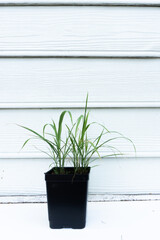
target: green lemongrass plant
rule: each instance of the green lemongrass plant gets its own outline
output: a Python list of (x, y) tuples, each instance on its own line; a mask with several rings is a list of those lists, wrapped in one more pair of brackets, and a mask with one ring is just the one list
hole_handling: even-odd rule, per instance
[[(131, 140), (118, 132), (114, 131), (109, 131), (104, 125), (94, 122), (89, 123), (89, 119), (88, 102), (88, 94), (87, 94), (84, 112), (84, 114), (79, 116), (76, 122), (74, 124), (72, 119), (72, 115), (70, 111), (63, 111), (60, 115), (58, 125), (52, 119), (52, 123), (48, 123), (43, 126), (43, 134), (40, 134), (33, 130), (27, 127), (19, 125), (21, 127), (27, 130), (33, 134), (33, 136), (27, 139), (23, 144), (22, 148), (32, 139), (38, 139), (46, 143), (49, 148), (49, 152), (41, 150), (40, 151), (46, 154), (53, 160), (54, 170), (56, 174), (65, 174), (65, 167), (68, 162), (68, 158), (72, 168), (74, 166), (74, 172), (80, 174), (85, 173), (92, 162), (98, 158), (115, 157), (118, 155), (123, 155), (118, 149), (110, 144), (113, 141), (117, 139), (123, 139), (127, 140), (132, 143), (135, 151), (135, 146)], [(65, 124), (66, 130), (66, 138), (62, 137), (62, 129), (65, 113), (68, 113), (70, 118), (71, 125)], [(97, 136), (93, 138), (88, 138), (89, 134), (88, 132), (91, 128), (91, 126), (97, 126), (101, 128), (100, 132)], [(104, 148), (110, 149), (111, 153), (101, 156), (100, 151), (103, 147)], [(116, 136), (112, 138), (112, 134), (116, 134)], [(50, 127), (50, 133), (48, 131)]]
[[(20, 125), (19, 126), (27, 130), (33, 134), (33, 136), (27, 139), (24, 143), (22, 147), (22, 148), (32, 139), (38, 139), (42, 141), (48, 145), (48, 152), (38, 149), (39, 150), (44, 153), (48, 155), (53, 161), (53, 165), (55, 166), (55, 173), (64, 173), (64, 169), (66, 161), (66, 159), (70, 151), (69, 135), (67, 136), (66, 136), (65, 140), (62, 140), (62, 128), (65, 114), (68, 113), (70, 117), (71, 123), (72, 121), (72, 116), (70, 112), (68, 111), (63, 111), (60, 116), (59, 119), (58, 126), (56, 126), (56, 124), (54, 120), (52, 120), (52, 123), (48, 123), (43, 126), (43, 134), (39, 134), (39, 133), (27, 127)], [(46, 131), (46, 130), (49, 126), (50, 128), (51, 132)]]
[[(87, 105), (88, 103), (88, 93), (87, 95), (86, 102), (84, 112), (84, 114), (79, 117), (76, 122), (72, 127), (72, 128), (67, 127), (69, 133), (70, 145), (70, 152), (69, 152), (71, 160), (75, 170), (75, 172), (82, 173), (86, 171), (90, 164), (94, 161), (99, 158), (100, 159), (108, 157), (115, 157), (118, 155), (124, 155), (117, 148), (109, 144), (111, 142), (117, 139), (124, 139), (130, 142), (133, 146), (135, 153), (136, 149), (134, 144), (131, 140), (120, 133), (115, 131), (110, 131), (103, 125), (96, 122), (91, 122), (90, 124), (88, 120), (89, 118), (89, 113)], [(91, 127), (94, 125), (94, 127), (101, 127), (101, 131), (100, 132), (97, 136), (92, 139), (88, 137), (88, 132)], [(111, 153), (101, 156), (100, 152), (99, 151), (103, 148), (108, 148)], [(116, 136), (112, 138), (112, 134), (116, 134)]]

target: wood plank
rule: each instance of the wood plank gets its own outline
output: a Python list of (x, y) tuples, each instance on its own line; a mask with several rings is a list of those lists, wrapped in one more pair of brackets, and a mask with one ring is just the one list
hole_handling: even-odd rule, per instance
[(93, 108), (123, 108), (156, 107), (160, 107), (160, 83), (159, 79), (160, 73), (160, 59), (67, 59), (0, 59), (0, 85), (0, 108), (83, 108), (86, 94), (89, 93), (89, 106)]
[(68, 53), (71, 51), (113, 51), (121, 52), (125, 51), (130, 52), (138, 51), (146, 52), (150, 51), (156, 54), (156, 51), (160, 51), (160, 29), (157, 27), (160, 20), (160, 8), (142, 8), (136, 7), (132, 8), (128, 7), (77, 7), (73, 6), (67, 7), (63, 6), (59, 7), (26, 7), (4, 7), (0, 8), (0, 22), (5, 24), (0, 24), (0, 51), (42, 51), (68, 51)]
[[(92, 109), (90, 117), (90, 122), (95, 121), (99, 122), (103, 124), (111, 131), (116, 131), (120, 132), (133, 140), (136, 146), (137, 150), (137, 154), (142, 154), (138, 156), (140, 156), (149, 154), (150, 157), (158, 157), (160, 152), (160, 129), (159, 125), (160, 109), (153, 109)], [(0, 125), (0, 155), (3, 159), (4, 154), (7, 154), (6, 157), (11, 158), (16, 154), (20, 152), (21, 147), (24, 142), (30, 135), (27, 131), (15, 125), (16, 124), (27, 126), (41, 133), (44, 123), (50, 123), (52, 118), (54, 118), (56, 122), (61, 111), (62, 110), (54, 110), (50, 109), (46, 110), (31, 110), (1, 110), (0, 113), (1, 124)], [(34, 154), (41, 153), (33, 146), (36, 145), (40, 150), (45, 146), (39, 141), (33, 141), (20, 153), (30, 154), (27, 158), (34, 157), (40, 157)], [(135, 156), (132, 145), (126, 141), (118, 141), (118, 140), (114, 142), (114, 146), (118, 147), (121, 152)], [(97, 127), (94, 127), (90, 130), (89, 135), (92, 139), (101, 129)], [(79, 115), (83, 113), (83, 110), (73, 109), (72, 111), (74, 120), (76, 120)], [(102, 153), (106, 154), (107, 149), (103, 149)], [(66, 116), (67, 124), (69, 120)], [(110, 137), (115, 137), (115, 135), (111, 135)]]
[[(99, 166), (92, 168), (90, 177), (89, 186), (89, 195), (105, 195), (104, 196), (103, 200), (107, 199), (107, 195), (124, 194), (160, 194), (160, 184), (159, 186), (160, 177), (159, 173), (160, 163), (159, 159), (148, 158), (148, 159), (143, 158), (122, 159), (124, 158), (113, 159), (110, 158), (95, 162)], [(46, 159), (5, 159), (1, 159), (0, 164), (0, 195), (5, 197), (9, 196), (28, 195), (44, 195), (46, 192), (45, 185), (44, 174), (48, 169), (50, 161)]]
[[(106, 110), (102, 109), (91, 110), (91, 120), (99, 121), (107, 126), (109, 130), (116, 130), (131, 138), (135, 142), (137, 149), (137, 153), (142, 151), (145, 152), (146, 156), (128, 157), (109, 158), (95, 162), (94, 164), (99, 166), (92, 169), (92, 173), (90, 178), (89, 193), (94, 194), (156, 194), (160, 193), (159, 181), (160, 181), (159, 169), (160, 165), (160, 155), (155, 156), (156, 153), (160, 152), (159, 144), (160, 140), (159, 135), (160, 137), (159, 119), (160, 113), (159, 109), (110, 109)], [(51, 118), (57, 119), (57, 117), (61, 111), (59, 110), (37, 110), (0, 110), (0, 117), (1, 121), (0, 130), (1, 133), (0, 138), (0, 155), (1, 159), (0, 164), (0, 195), (36, 195), (45, 194), (44, 172), (48, 170), (51, 160), (42, 156), (38, 157), (39, 152), (31, 145), (37, 145), (39, 149), (44, 146), (40, 142), (30, 144), (22, 151), (21, 151), (19, 159), (16, 158), (24, 141), (28, 135), (24, 130), (19, 128), (12, 123), (17, 123), (25, 125), (40, 131), (44, 123), (49, 122)], [(122, 151), (132, 151), (127, 142), (117, 142), (115, 146), (119, 147)], [(75, 108), (74, 113), (74, 119), (83, 111), (76, 109)], [(95, 128), (91, 135), (92, 136), (99, 130)]]

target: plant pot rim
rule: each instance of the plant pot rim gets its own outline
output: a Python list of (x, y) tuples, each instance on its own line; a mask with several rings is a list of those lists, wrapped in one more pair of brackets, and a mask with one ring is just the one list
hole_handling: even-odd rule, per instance
[[(84, 168), (88, 170), (84, 173), (75, 173), (73, 170), (76, 168), (72, 167), (64, 167), (65, 171), (66, 169), (72, 171), (70, 172), (72, 173), (64, 174), (53, 174), (53, 169), (55, 169), (55, 167), (54, 167), (48, 171), (45, 174), (44, 172), (45, 176), (45, 180), (48, 182), (85, 182), (89, 180), (90, 167)], [(58, 167), (57, 169), (59, 169)], [(72, 172), (73, 171), (73, 174)]]

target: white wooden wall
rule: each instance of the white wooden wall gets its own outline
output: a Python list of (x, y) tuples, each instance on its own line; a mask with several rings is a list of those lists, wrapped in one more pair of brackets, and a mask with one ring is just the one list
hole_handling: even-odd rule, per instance
[[(108, 0), (28, 0), (24, 1), (18, 0), (1, 0), (0, 5), (0, 189), (1, 201), (5, 201), (8, 196), (37, 196), (45, 194), (44, 172), (48, 170), (50, 160), (36, 150), (31, 144), (20, 152), (21, 147), (28, 135), (24, 130), (17, 127), (15, 123), (27, 126), (41, 131), (43, 125), (52, 118), (57, 119), (62, 109), (72, 109), (75, 119), (82, 111), (87, 91), (89, 94), (89, 105), (91, 109), (90, 119), (103, 123), (108, 129), (119, 131), (133, 140), (137, 149), (137, 157), (135, 158), (132, 147), (125, 141), (117, 142), (116, 146), (126, 154), (124, 158), (108, 159), (97, 162), (98, 167), (92, 169), (89, 188), (90, 195), (99, 194), (102, 200), (107, 194), (160, 194), (160, 50), (160, 0)], [(40, 142), (37, 147), (42, 147)]]

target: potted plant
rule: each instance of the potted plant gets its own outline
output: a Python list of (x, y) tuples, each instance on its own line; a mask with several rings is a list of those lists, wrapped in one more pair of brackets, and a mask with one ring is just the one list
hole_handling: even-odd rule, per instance
[[(48, 213), (50, 225), (50, 228), (69, 228), (80, 229), (85, 227), (86, 219), (87, 194), (88, 188), (88, 182), (90, 171), (90, 165), (93, 160), (93, 155), (95, 155), (99, 158), (101, 158), (99, 151), (102, 147), (106, 147), (112, 150), (114, 152), (102, 157), (115, 156), (121, 154), (115, 147), (108, 145), (109, 142), (119, 138), (123, 138), (132, 142), (131, 140), (116, 132), (119, 136), (105, 139), (112, 132), (108, 131), (105, 126), (95, 122), (89, 123), (88, 121), (89, 117), (89, 113), (87, 105), (88, 101), (88, 95), (87, 95), (84, 114), (79, 117), (75, 123), (73, 121), (71, 111), (64, 111), (60, 114), (58, 125), (52, 119), (52, 123), (43, 125), (43, 134), (40, 134), (29, 128), (24, 126), (20, 126), (32, 133), (34, 137), (45, 142), (50, 147), (50, 153), (44, 151), (53, 161), (54, 167), (45, 173), (46, 187), (47, 191)], [(93, 139), (88, 138), (88, 132), (91, 126), (95, 125), (96, 123), (102, 128), (99, 134)], [(66, 124), (63, 126), (64, 117), (68, 112), (71, 124)], [(62, 135), (62, 126), (65, 127), (67, 134), (65, 138)], [(23, 147), (33, 138), (31, 137), (24, 142)], [(50, 128), (51, 132), (46, 131)]]

